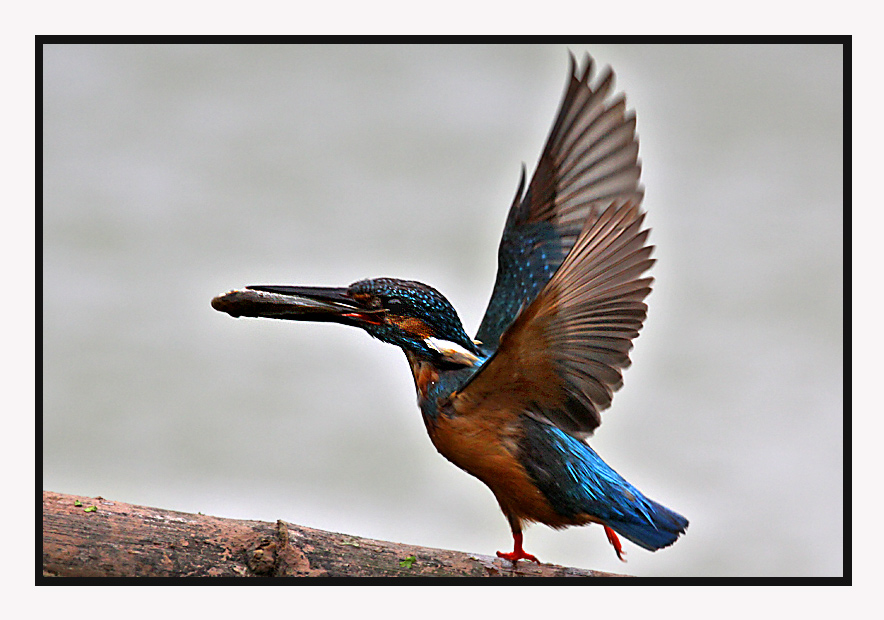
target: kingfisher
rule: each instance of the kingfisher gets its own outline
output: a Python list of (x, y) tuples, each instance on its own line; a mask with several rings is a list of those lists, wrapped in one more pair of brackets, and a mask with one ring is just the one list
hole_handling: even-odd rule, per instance
[(402, 348), (413, 375), (419, 407), (432, 444), (444, 458), (489, 486), (511, 528), (514, 550), (496, 555), (513, 563), (540, 560), (523, 549), (523, 525), (536, 521), (556, 529), (599, 523), (620, 560), (624, 554), (618, 535), (653, 552), (673, 544), (689, 525), (683, 516), (644, 495), (606, 463), (587, 443), (622, 383), (622, 371), (631, 364), (629, 353), (644, 321), (653, 278), (644, 275), (654, 262), (643, 218), (635, 113), (626, 109), (625, 96), (613, 90), (614, 73), (607, 67), (593, 80), (593, 59), (587, 54), (579, 65), (570, 52), (568, 78), (558, 112), (529, 184), (524, 164), (498, 249), (498, 269), (490, 300), (474, 339), (468, 336), (454, 307), (438, 290), (421, 282), (385, 277), (360, 280), (345, 287), (254, 285), (213, 298), (212, 307), (233, 316), (331, 322), (361, 328), (372, 337)]

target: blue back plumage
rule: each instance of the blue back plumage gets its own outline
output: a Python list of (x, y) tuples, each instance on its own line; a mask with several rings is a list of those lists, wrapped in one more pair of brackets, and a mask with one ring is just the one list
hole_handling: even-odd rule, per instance
[(551, 425), (523, 416), (524, 436), (522, 450), (523, 464), (536, 484), (557, 512), (565, 516), (574, 516), (585, 513), (596, 517), (627, 539), (646, 549), (655, 550), (672, 544), (687, 527), (689, 521), (679, 514), (646, 497), (609, 466), (584, 442)]

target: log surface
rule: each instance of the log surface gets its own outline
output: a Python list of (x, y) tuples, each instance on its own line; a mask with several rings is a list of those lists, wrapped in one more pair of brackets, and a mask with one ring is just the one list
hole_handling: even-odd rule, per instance
[(43, 491), (43, 576), (96, 577), (251, 577), (255, 576), (346, 577), (616, 577), (625, 575), (521, 561), (515, 565), (496, 557), (394, 543), (329, 532), (280, 521), (275, 523), (222, 518), (129, 504), (117, 501)]

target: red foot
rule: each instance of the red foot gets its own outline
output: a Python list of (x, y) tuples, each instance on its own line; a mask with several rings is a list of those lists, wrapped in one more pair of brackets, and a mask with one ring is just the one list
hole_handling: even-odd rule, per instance
[(505, 559), (513, 563), (521, 559), (525, 559), (540, 564), (540, 562), (534, 555), (526, 553), (522, 550), (515, 550), (512, 552), (508, 552), (497, 551), (497, 556), (503, 559)]
[(525, 552), (522, 547), (523, 537), (521, 533), (513, 533), (514, 543), (514, 550), (509, 553), (498, 551), (496, 556), (514, 563), (521, 559), (529, 560), (538, 564), (542, 563), (534, 556)]
[(621, 543), (618, 537), (614, 531), (607, 526), (603, 526), (609, 543), (613, 546), (619, 560), (626, 562), (626, 561), (622, 556), (626, 553), (623, 552)]

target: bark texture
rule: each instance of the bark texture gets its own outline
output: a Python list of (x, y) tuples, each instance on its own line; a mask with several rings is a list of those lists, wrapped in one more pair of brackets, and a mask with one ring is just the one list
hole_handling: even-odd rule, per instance
[(43, 491), (43, 575), (77, 577), (486, 577), (616, 577), (625, 575), (520, 561), (516, 566), (496, 557), (394, 543), (323, 531), (280, 521), (275, 523), (221, 518), (129, 504), (97, 497), (93, 498)]

